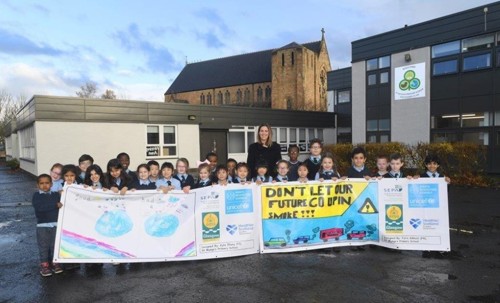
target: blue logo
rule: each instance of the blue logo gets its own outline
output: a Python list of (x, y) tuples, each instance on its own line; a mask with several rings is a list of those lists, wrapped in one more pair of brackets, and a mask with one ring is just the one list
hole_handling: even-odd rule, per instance
[(408, 199), (410, 208), (439, 208), (439, 195), (438, 184), (408, 184)]
[(415, 229), (417, 229), (422, 223), (421, 219), (415, 218), (411, 218), (409, 222), (411, 226)]
[(238, 228), (237, 229), (237, 225), (228, 225), (227, 224), (226, 229), (231, 235), (234, 235), (236, 232)]
[(225, 210), (226, 214), (253, 213), (253, 198), (251, 189), (239, 189), (237, 190), (227, 190), (225, 193)]

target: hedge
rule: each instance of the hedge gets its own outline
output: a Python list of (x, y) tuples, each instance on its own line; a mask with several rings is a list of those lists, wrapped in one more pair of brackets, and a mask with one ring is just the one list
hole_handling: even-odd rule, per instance
[(393, 153), (400, 153), (405, 163), (404, 168), (407, 173), (413, 175), (422, 173), (426, 171), (424, 160), (427, 154), (432, 154), (437, 155), (441, 161), (439, 171), (451, 178), (452, 184), (465, 186), (486, 187), (492, 185), (492, 181), (487, 177), (484, 169), (486, 164), (486, 148), (480, 145), (464, 142), (446, 143), (419, 143), (415, 145), (409, 145), (396, 142), (388, 143), (370, 143), (353, 145), (351, 144), (345, 144), (325, 145), (323, 151), (332, 153), (334, 155), (336, 164), (340, 174), (345, 176), (349, 166), (351, 165), (351, 152), (353, 148), (357, 146), (362, 147), (366, 150), (367, 156), (366, 166), (376, 172), (376, 159), (378, 155), (384, 155), (388, 156)]

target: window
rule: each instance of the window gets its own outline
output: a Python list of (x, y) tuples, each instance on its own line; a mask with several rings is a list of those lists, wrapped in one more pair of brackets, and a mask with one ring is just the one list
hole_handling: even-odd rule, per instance
[(437, 45), (433, 46), (432, 49), (432, 58), (436, 58), (460, 53), (460, 41), (456, 40), (458, 41), (454, 41)]
[(292, 52), (291, 55), (291, 64), (293, 67), (295, 59), (294, 56), (294, 52)]
[(251, 127), (244, 126), (240, 127), (235, 126), (229, 130), (228, 135), (228, 154), (234, 153), (241, 154), (247, 153), (247, 149), (249, 145), (255, 142), (255, 129), (253, 126)]
[(384, 83), (388, 83), (389, 81), (389, 72), (384, 72), (380, 73), (380, 83), (382, 84)]
[(205, 97), (203, 93), (202, 93), (200, 97), (200, 104), (205, 104)]
[(297, 129), (295, 128), (290, 128), (289, 131), (289, 138), (290, 143), (297, 143)]
[(226, 92), (224, 94), (224, 100), (225, 104), (230, 104), (231, 102), (230, 98), (230, 94), (228, 90), (226, 90)]
[(257, 102), (262, 103), (263, 101), (263, 91), (261, 87), (259, 86), (257, 90)]
[(492, 123), (496, 126), (499, 126), (500, 124), (500, 111), (496, 111), (494, 114), (494, 123)]
[(464, 127), (476, 127), (491, 126), (492, 124), (491, 118), (489, 112), (479, 112), (477, 113), (472, 113), (462, 114), (461, 117), (461, 126)]
[(491, 34), (490, 35), (486, 35), (474, 37), (462, 40), (462, 52), (464, 52), (481, 49), (491, 48), (494, 44), (494, 36), (495, 35)]
[(237, 92), (237, 96), (236, 98), (237, 104), (241, 104), (242, 100), (242, 93), (240, 89), (239, 88)]
[(375, 59), (371, 59), (366, 61), (366, 70), (369, 71), (375, 70), (378, 69), (378, 60), (376, 57)]
[(207, 96), (207, 104), (210, 105), (212, 104), (212, 97), (211, 93), (208, 93)]
[(491, 53), (486, 53), (482, 54), (473, 56), (468, 56), (463, 58), (463, 71), (468, 71), (482, 69), (491, 67)]
[(390, 67), (390, 56), (384, 56), (386, 57), (382, 57), (378, 58), (378, 68), (380, 69)]
[(372, 75), (368, 75), (368, 85), (375, 85), (377, 83), (377, 79), (376, 74), (370, 74)]
[(458, 62), (457, 58), (452, 60), (437, 62), (433, 63), (433, 75), (435, 76), (448, 74), (457, 73), (458, 71)]
[(350, 92), (349, 90), (345, 90), (343, 91), (338, 91), (338, 103), (349, 103), (351, 101)]
[(26, 159), (35, 160), (35, 132), (34, 125), (30, 126), (19, 131), (18, 131), (20, 147), (20, 157)]
[(377, 136), (375, 135), (369, 135), (368, 138), (367, 142), (370, 143), (376, 143), (377, 141)]
[(282, 55), (282, 66), (285, 66), (285, 56), (283, 52)]
[(433, 143), (448, 142), (457, 142), (457, 134), (455, 133), (433, 133), (432, 136), (432, 141)]
[(380, 143), (385, 143), (389, 142), (389, 135), (385, 134), (386, 135), (380, 135)]
[(367, 120), (367, 131), (378, 131), (378, 120)]
[(223, 96), (221, 91), (219, 91), (217, 95), (217, 103), (218, 105), (222, 105), (223, 103)]
[(270, 86), (266, 86), (265, 93), (265, 101), (267, 102), (271, 102), (271, 90)]
[(147, 136), (146, 157), (149, 158), (176, 157), (177, 155), (176, 126), (166, 125), (147, 125)]
[(488, 132), (465, 132), (462, 137), (462, 141), (467, 142), (469, 142), (481, 145), (488, 145), (489, 143), (489, 136)]
[(248, 88), (246, 88), (244, 92), (244, 100), (245, 104), (248, 104), (250, 101), (250, 92)]
[(390, 119), (381, 119), (377, 122), (379, 123), (378, 129), (381, 131), (389, 131), (390, 129)]
[(499, 49), (496, 54), (496, 65), (500, 67), (500, 49)]
[(278, 134), (279, 141), (277, 141), (281, 144), (282, 143), (286, 143), (287, 141), (287, 128), (279, 128), (279, 136)]
[(432, 129), (451, 128), (455, 128), (460, 127), (460, 115), (456, 114), (449, 114), (451, 115), (433, 116), (431, 118), (431, 127)]

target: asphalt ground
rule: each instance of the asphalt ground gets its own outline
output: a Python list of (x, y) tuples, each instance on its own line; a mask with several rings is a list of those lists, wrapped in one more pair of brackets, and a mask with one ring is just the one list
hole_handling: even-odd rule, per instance
[(24, 172), (12, 172), (0, 163), (0, 302), (500, 302), (500, 190), (449, 187), (450, 230), (452, 249), (450, 253), (423, 258), (420, 251), (397, 251), (376, 247), (366, 247), (362, 250), (354, 250), (348, 247), (297, 253), (254, 255), (232, 258), (186, 262), (153, 263), (94, 266), (87, 266), (50, 277), (41, 277), (38, 272), (38, 257), (35, 232), (36, 222), (31, 204), (31, 196), (36, 189), (34, 177)]

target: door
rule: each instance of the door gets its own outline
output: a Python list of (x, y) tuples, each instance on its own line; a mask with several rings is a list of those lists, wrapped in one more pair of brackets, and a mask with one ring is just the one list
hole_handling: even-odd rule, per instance
[(227, 130), (200, 130), (200, 160), (204, 160), (207, 153), (212, 152), (216, 153), (218, 156), (218, 164), (225, 164), (227, 160)]

